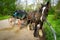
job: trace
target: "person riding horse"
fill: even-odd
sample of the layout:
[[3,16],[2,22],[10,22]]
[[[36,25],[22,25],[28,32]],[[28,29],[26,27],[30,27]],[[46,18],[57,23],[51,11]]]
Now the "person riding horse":
[[21,20],[22,20],[26,18],[27,16],[27,12],[24,10],[16,10],[13,14],[9,19],[10,20],[8,20],[10,24],[12,27],[15,26],[16,22],[20,28]]
[[16,10],[13,15],[14,18],[20,19],[24,19],[26,17],[27,13],[23,10]]

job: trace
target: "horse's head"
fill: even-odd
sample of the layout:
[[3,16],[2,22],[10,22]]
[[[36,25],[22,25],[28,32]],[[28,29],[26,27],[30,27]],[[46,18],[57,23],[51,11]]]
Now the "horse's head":
[[40,20],[42,21],[46,20],[46,15],[47,17],[50,6],[50,2],[49,1],[44,5],[42,5],[40,10],[42,15],[41,16]]

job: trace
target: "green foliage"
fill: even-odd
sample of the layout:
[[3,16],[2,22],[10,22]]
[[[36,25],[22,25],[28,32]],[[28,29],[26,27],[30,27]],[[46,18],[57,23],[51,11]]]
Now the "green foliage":
[[58,11],[56,12],[55,13],[54,18],[56,19],[60,19],[60,12]]
[[55,8],[56,12],[55,10],[55,16],[54,14],[55,19],[60,19],[60,0],[58,2],[58,3]]
[[12,14],[15,9],[15,1],[17,0],[0,0],[1,4],[0,5],[0,11],[1,15],[9,15],[10,14],[11,16],[11,12]]
[[56,4],[56,9],[60,10],[60,0],[59,0],[57,6]]
[[49,10],[48,14],[54,14],[55,12],[55,10],[51,7]]
[[24,9],[28,12],[33,10],[34,9],[28,8]]
[[19,10],[21,9],[22,11],[23,7],[20,3],[20,5],[18,5],[17,4],[16,9]]
[[5,16],[0,15],[0,20],[8,19],[10,16],[7,15]]
[[[56,20],[53,19],[54,15],[48,15],[47,19],[51,24],[55,31],[57,36],[57,40],[60,40],[60,19],[56,19]],[[54,40],[53,35],[51,31],[49,26],[45,23],[44,25],[44,29],[46,36],[46,40]]]

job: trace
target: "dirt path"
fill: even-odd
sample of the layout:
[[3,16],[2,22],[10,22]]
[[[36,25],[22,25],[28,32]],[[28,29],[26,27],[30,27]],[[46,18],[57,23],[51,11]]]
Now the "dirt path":
[[[0,40],[45,40],[45,38],[43,37],[39,39],[40,38],[35,38],[33,35],[33,31],[28,30],[26,27],[22,29],[17,32],[16,29],[17,31],[18,27],[11,28],[11,27],[8,22],[8,20],[4,20],[0,21],[0,29],[3,29],[1,30],[0,31]],[[7,30],[2,28],[9,28]]]

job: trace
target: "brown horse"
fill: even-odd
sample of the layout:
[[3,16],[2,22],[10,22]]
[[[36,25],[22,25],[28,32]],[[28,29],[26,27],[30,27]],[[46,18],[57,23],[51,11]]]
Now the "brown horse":
[[48,17],[48,13],[50,6],[50,2],[48,1],[44,6],[43,4],[41,8],[40,8],[39,12],[41,16],[39,17],[40,19],[41,20],[37,21],[35,25],[34,36],[37,37],[38,35],[43,36],[42,29],[43,23],[46,19],[47,15]]
[[[43,36],[42,29],[43,23],[46,19],[47,15],[48,17],[48,13],[50,6],[50,2],[49,1],[44,5],[42,5],[40,9],[36,11],[32,11],[28,13],[27,18],[27,24],[31,23],[29,24],[35,23],[34,36],[34,37],[38,37],[39,35],[42,36]],[[30,26],[30,28],[31,28],[31,27]]]
[[29,26],[30,30],[32,29],[32,25],[31,27],[32,23],[37,23],[38,20],[39,22],[41,15],[39,12],[35,11],[30,11],[27,16],[27,24],[31,24]]

